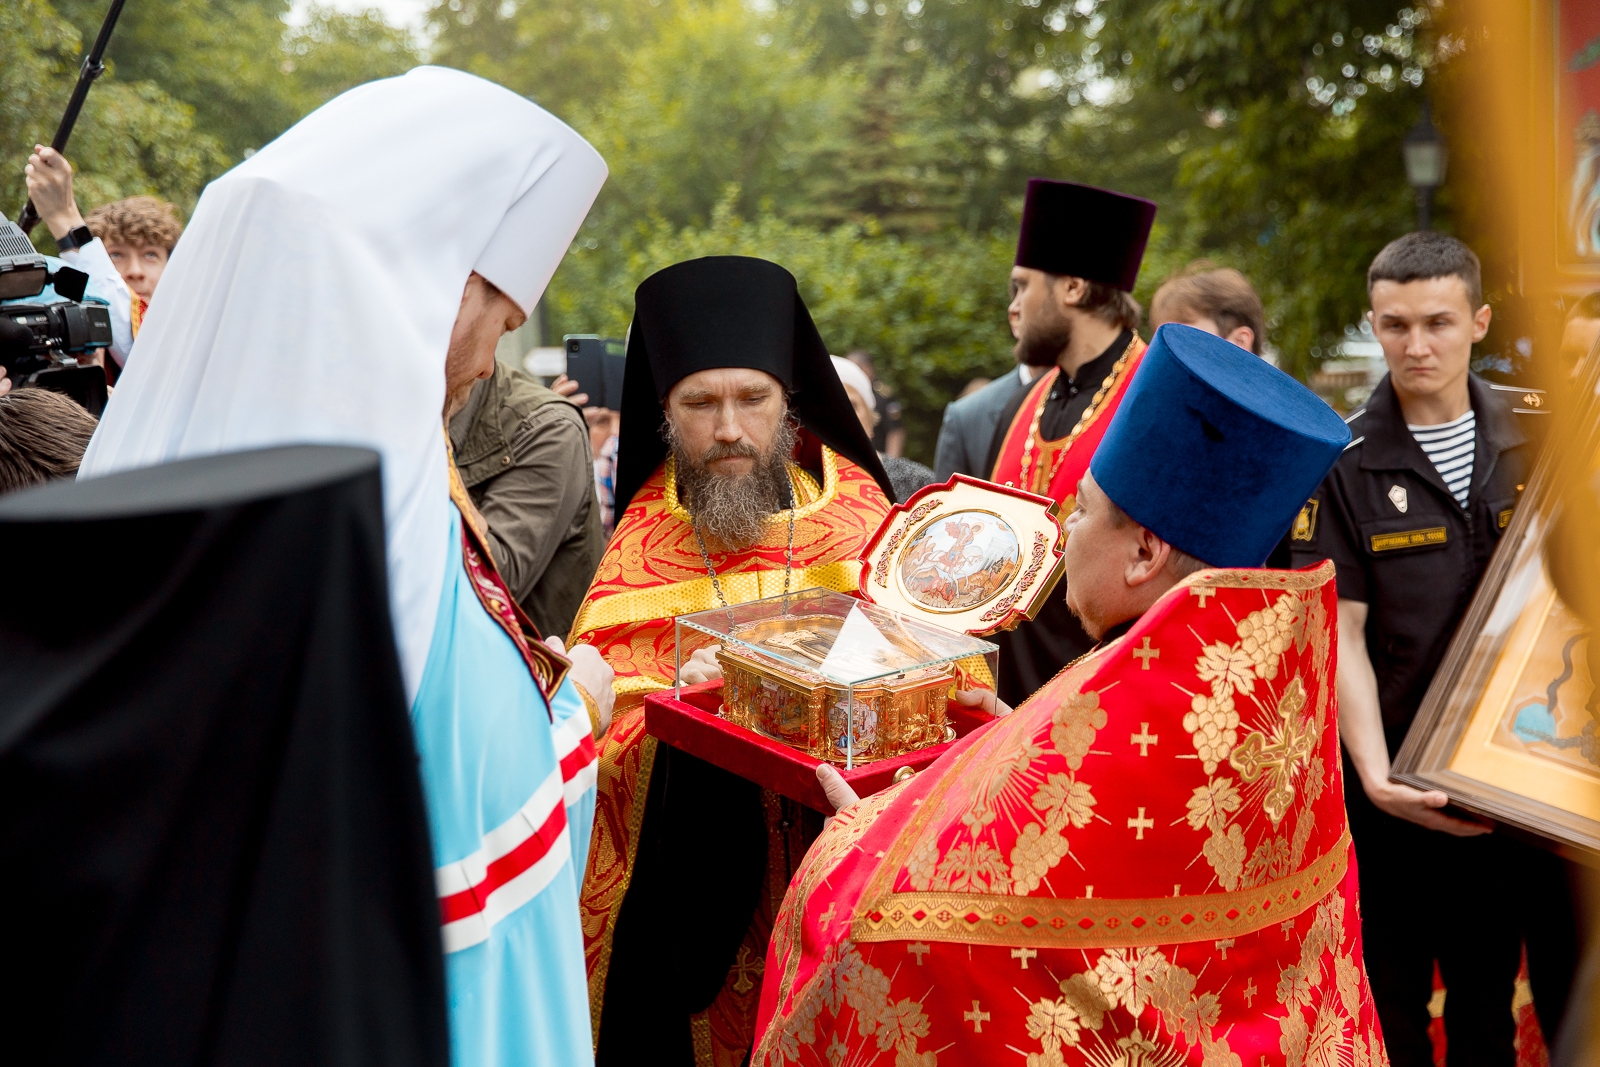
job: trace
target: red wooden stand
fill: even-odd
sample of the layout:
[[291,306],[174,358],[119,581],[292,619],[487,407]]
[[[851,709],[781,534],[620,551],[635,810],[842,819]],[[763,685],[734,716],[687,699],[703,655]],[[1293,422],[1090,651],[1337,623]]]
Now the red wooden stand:
[[[683,687],[681,700],[674,698],[672,688],[645,697],[646,732],[660,741],[824,813],[833,814],[815,775],[821,761],[796,749],[735,724],[715,714],[722,703],[721,680]],[[874,761],[841,773],[860,797],[873,794],[892,784],[895,773],[906,766],[920,771],[954,744],[948,741],[896,757]],[[951,702],[946,713],[959,738],[994,718],[988,713]]]

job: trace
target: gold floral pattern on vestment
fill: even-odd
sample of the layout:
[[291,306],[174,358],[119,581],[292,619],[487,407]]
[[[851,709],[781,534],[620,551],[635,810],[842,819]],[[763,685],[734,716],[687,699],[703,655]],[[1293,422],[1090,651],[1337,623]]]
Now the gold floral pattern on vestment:
[[[1202,1067],[1244,1067],[1229,1042],[1236,1020],[1225,1013],[1221,984],[1178,963],[1177,954],[1152,946],[1116,946],[1084,958],[1084,970],[1050,971],[1060,995],[1024,996],[1028,1009],[1019,1033],[998,1033],[993,1045],[1024,1056],[1026,1067],[1064,1067],[1072,1051],[1074,1063],[1131,1067],[1179,1067],[1193,1062],[1190,1050],[1199,1048]],[[892,1055],[895,1067],[934,1067],[941,1040],[938,1023],[973,1026],[975,1038],[995,1016],[978,1001],[956,1021],[938,1018],[933,989],[908,998],[896,995],[896,977],[869,962],[858,942],[843,940],[826,947],[815,973],[797,994],[790,1011],[776,1019],[754,1051],[752,1063],[769,1067],[816,1061],[818,1044],[826,1037],[826,1062],[873,1064]],[[1365,985],[1344,897],[1333,892],[1317,902],[1309,924],[1284,924],[1289,937],[1299,933],[1299,948],[1279,970],[1276,988],[1246,990],[1250,998],[1275,996],[1284,1014],[1276,1018],[1285,1067],[1387,1067],[1387,1058]],[[1023,1034],[1037,1045],[1037,1052],[1011,1043]]]
[[617,715],[598,748],[599,756],[596,809],[580,904],[580,921],[584,932],[593,1040],[598,1043],[605,987],[613,945],[616,915],[631,881],[657,742],[644,731],[643,708]]
[[[1335,626],[1331,564],[1303,573],[1207,570],[1165,594],[1146,621],[1070,666],[1014,712],[968,740],[910,790],[838,836],[826,831],[792,888],[772,943],[778,1008],[753,1057],[765,1067],[904,1067],[1012,1056],[1027,1066],[1254,1067],[1258,1052],[1284,1067],[1379,1067],[1387,1062],[1361,960],[1351,841],[1342,816],[1332,673]],[[1149,782],[1140,750],[1119,743],[1147,719]],[[1129,655],[1146,634],[1162,654],[1140,662]],[[1107,833],[1127,823],[1127,846]]]

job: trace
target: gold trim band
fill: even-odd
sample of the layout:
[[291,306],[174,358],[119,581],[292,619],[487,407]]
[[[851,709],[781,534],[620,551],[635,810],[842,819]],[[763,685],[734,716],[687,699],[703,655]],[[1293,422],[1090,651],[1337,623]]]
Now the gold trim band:
[[1301,591],[1320,588],[1334,573],[1334,564],[1329,560],[1324,560],[1313,569],[1305,571],[1292,571],[1258,568],[1207,569],[1195,572],[1179,582],[1177,587],[1244,588],[1291,590]]
[[1292,876],[1248,890],[1204,895],[1143,899],[1077,899],[1012,897],[949,893],[894,893],[852,920],[851,938],[857,942],[883,942],[913,938],[946,942],[1060,948],[1103,948],[1186,943],[1248,934],[1292,918],[1318,902],[1342,880],[1347,868],[1350,839],[1347,831],[1331,851]]

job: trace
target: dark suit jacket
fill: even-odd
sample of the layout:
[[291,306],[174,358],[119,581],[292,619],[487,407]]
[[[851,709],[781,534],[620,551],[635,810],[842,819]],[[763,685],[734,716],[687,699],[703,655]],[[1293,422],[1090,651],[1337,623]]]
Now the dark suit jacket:
[[990,475],[987,458],[994,433],[1002,411],[1015,393],[1024,387],[1016,367],[977,392],[947,405],[936,448],[935,478],[939,482],[945,482],[953,472],[985,479]]

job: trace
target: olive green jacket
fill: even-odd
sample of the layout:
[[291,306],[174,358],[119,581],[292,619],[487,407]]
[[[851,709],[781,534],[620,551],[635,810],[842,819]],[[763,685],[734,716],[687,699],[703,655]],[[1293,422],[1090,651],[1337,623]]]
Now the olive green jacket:
[[588,428],[580,410],[526,375],[497,361],[494,376],[476,385],[465,407],[450,420],[449,430],[458,469],[469,494],[489,524],[491,553],[509,590],[543,635],[565,638],[600,559],[604,543]]

